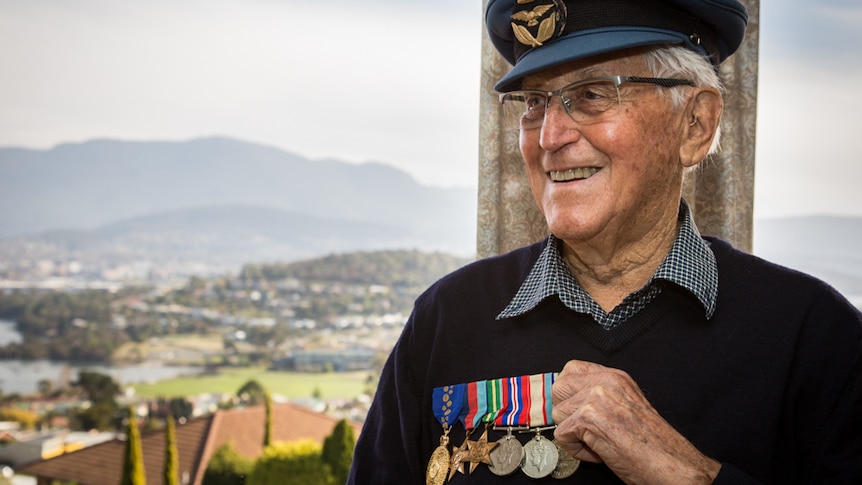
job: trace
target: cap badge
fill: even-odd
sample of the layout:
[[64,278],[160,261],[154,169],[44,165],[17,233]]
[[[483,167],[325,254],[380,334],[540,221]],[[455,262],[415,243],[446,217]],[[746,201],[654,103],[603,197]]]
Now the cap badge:
[[517,0],[517,4],[514,8],[511,25],[516,38],[520,43],[532,48],[542,46],[544,42],[561,34],[565,26],[566,16],[566,7],[562,0]]

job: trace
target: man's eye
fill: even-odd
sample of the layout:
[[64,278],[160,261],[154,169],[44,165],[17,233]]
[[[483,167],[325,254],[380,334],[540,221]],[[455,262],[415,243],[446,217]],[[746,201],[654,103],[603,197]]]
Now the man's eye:
[[545,108],[546,102],[544,96],[536,95],[529,95],[529,94],[525,96],[525,105],[527,110],[540,110]]
[[615,96],[615,93],[603,86],[584,86],[569,93],[570,99],[590,101],[606,100]]

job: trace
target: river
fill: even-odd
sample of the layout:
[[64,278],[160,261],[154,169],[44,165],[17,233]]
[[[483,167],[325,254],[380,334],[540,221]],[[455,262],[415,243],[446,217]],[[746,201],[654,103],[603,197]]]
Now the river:
[[[145,382],[153,382],[185,375],[195,375],[203,372],[203,368],[194,366],[167,366],[156,363],[120,366],[75,364],[43,360],[28,361],[20,360],[0,360],[0,390],[4,394],[22,394],[38,392],[38,381],[45,379],[51,382],[52,386],[56,387],[77,379],[80,370],[87,370],[109,375],[121,386]],[[15,328],[15,323],[7,320],[0,320],[0,346],[22,341],[22,337]]]

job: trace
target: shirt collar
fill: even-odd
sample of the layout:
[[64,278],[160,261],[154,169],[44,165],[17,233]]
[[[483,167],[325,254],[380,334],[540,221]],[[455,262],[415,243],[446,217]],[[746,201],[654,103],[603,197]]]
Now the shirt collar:
[[[645,287],[650,287],[658,280],[665,280],[684,288],[695,296],[701,304],[707,319],[711,318],[716,309],[718,288],[718,271],[715,257],[707,241],[702,238],[692,218],[688,204],[681,199],[679,211],[680,230],[669,252]],[[533,309],[546,298],[552,295],[559,295],[565,304],[573,310],[585,313],[594,313],[598,306],[580,286],[570,272],[563,260],[558,247],[560,240],[551,234],[544,249],[525,280],[514,297],[503,311],[497,316],[498,320],[525,314]]]

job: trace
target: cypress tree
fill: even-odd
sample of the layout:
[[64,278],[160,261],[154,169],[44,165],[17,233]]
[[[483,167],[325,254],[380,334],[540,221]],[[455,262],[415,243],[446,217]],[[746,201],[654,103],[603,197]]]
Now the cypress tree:
[[272,445],[273,423],[273,404],[271,395],[268,391],[264,391],[265,405],[265,425],[263,446],[265,448]]
[[179,485],[179,481],[178,477],[179,473],[178,453],[177,449],[175,431],[175,425],[173,417],[169,414],[166,420],[165,440],[165,457],[163,475],[163,485]]
[[134,410],[130,407],[128,413],[127,437],[126,441],[122,473],[120,485],[146,485],[146,481],[141,440],[137,424]]
[[335,426],[332,433],[324,440],[321,459],[324,463],[328,464],[337,483],[345,483],[347,479],[352,460],[353,453],[355,445],[355,437],[353,429],[346,420],[342,419]]

